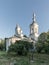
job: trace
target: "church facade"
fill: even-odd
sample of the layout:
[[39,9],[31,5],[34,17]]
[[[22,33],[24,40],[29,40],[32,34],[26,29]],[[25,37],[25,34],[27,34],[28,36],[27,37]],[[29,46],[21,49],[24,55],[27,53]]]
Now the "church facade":
[[38,33],[38,25],[36,21],[36,17],[34,13],[33,14],[33,19],[32,17],[33,20],[31,24],[30,25],[30,32],[29,37],[24,37],[23,31],[22,30],[20,26],[18,25],[17,24],[15,28],[15,32],[14,36],[7,38],[6,39],[6,50],[7,52],[10,45],[15,43],[17,41],[21,40],[31,42],[36,42],[38,39],[39,34]]

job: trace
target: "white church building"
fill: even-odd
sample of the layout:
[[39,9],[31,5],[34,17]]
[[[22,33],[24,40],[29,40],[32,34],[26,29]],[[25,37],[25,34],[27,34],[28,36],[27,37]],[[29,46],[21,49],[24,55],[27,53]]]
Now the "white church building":
[[7,52],[10,45],[15,43],[17,41],[21,40],[30,42],[34,42],[35,45],[35,43],[38,39],[39,34],[38,33],[38,23],[36,21],[36,17],[34,12],[33,14],[33,19],[32,17],[33,20],[31,24],[30,25],[30,33],[28,37],[24,37],[23,31],[22,30],[20,26],[18,25],[16,25],[15,32],[14,36],[7,38],[6,39],[6,50]]

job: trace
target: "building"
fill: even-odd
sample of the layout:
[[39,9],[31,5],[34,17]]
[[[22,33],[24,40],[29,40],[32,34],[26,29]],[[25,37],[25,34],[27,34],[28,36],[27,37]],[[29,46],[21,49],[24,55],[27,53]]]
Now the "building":
[[33,16],[32,20],[33,18],[33,21],[30,25],[30,38],[35,41],[39,40],[38,39],[39,34],[38,33],[38,25],[36,21],[36,17],[34,12]]
[[15,36],[23,38],[23,34],[22,30],[19,25],[16,25],[15,32]]
[[15,42],[23,39],[23,35],[22,30],[19,25],[16,25],[15,31],[15,35],[11,36],[13,37],[6,38],[6,51],[7,51],[10,45],[15,43]]
[[22,30],[20,26],[18,25],[16,25],[15,31],[15,35],[11,37],[7,38],[6,39],[6,50],[7,52],[10,45],[15,43],[17,41],[21,40],[30,42],[34,42],[34,46],[35,44],[35,43],[38,39],[39,34],[38,33],[38,25],[36,21],[36,17],[34,13],[33,14],[33,21],[31,25],[30,23],[30,33],[29,37],[24,37],[23,31]]

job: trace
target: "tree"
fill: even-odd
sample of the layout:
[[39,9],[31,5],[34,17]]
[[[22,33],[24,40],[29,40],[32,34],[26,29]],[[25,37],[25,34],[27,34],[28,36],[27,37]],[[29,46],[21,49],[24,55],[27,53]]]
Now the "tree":
[[5,40],[1,40],[0,45],[0,49],[1,51],[5,50]]
[[44,53],[49,53],[49,31],[45,33],[46,32],[44,32],[39,35],[38,41],[36,45],[37,52],[39,52],[39,53],[43,50],[46,52]]
[[9,52],[12,52],[10,51],[15,52],[17,53],[15,54],[22,55],[27,55],[29,51],[30,50],[28,49],[33,47],[33,44],[29,42],[25,41],[16,41],[14,45],[13,43],[9,48]]
[[36,45],[37,52],[39,53],[44,49],[46,40],[47,40],[47,33],[44,32],[40,34],[38,38],[38,41]]
[[47,39],[47,33],[44,32],[40,34],[38,40],[40,43],[44,43]]
[[44,49],[46,53],[49,53],[49,30],[47,33],[47,39],[44,45]]

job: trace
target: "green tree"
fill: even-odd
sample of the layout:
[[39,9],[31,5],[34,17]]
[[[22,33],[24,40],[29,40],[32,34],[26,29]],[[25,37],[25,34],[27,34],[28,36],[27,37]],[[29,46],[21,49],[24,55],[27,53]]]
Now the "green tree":
[[22,55],[27,55],[29,51],[29,48],[33,48],[33,44],[29,42],[25,41],[16,41],[14,45],[13,43],[9,48],[9,52],[12,52],[10,51],[15,52],[17,53],[15,54]]
[[40,53],[45,47],[45,43],[47,39],[47,33],[44,32],[40,34],[38,38],[38,41],[36,45],[37,52]]
[[44,49],[46,53],[49,53],[49,30],[47,33],[47,37],[46,41],[44,45]]
[[0,45],[0,49],[1,51],[5,50],[5,40],[1,40]]

